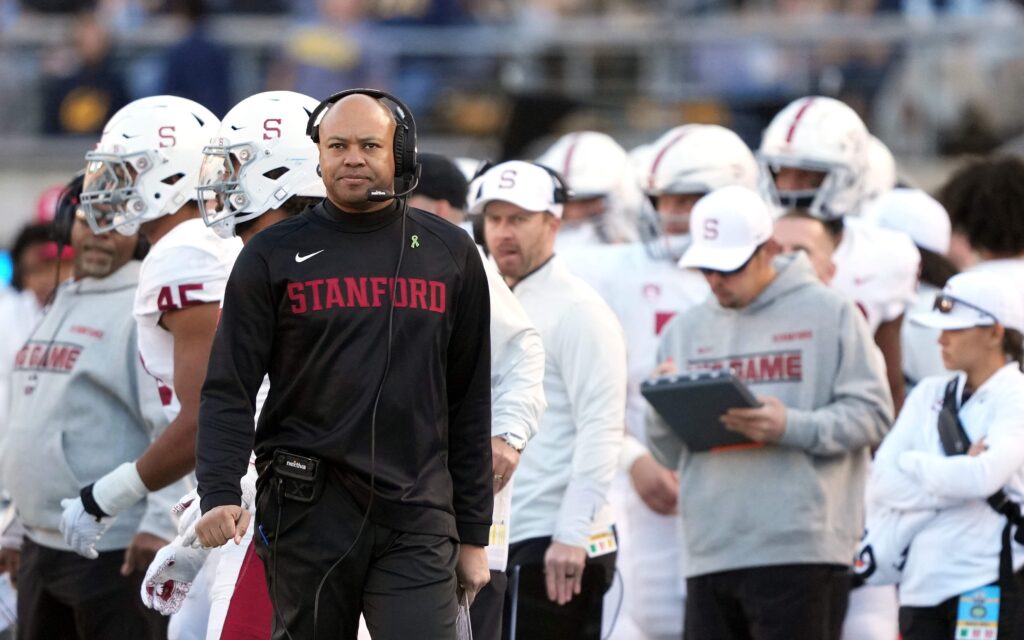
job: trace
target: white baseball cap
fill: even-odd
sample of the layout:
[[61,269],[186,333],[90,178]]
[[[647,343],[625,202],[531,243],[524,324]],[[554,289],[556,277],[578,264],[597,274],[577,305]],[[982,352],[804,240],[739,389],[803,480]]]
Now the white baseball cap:
[[753,255],[756,249],[771,238],[773,228],[772,215],[768,205],[757,192],[744,186],[732,185],[712,191],[696,202],[691,213],[691,244],[678,263],[680,267],[708,269],[726,272],[733,271],[744,265]]
[[558,177],[552,171],[533,163],[522,161],[508,161],[492,167],[472,182],[470,196],[469,213],[476,214],[482,213],[488,204],[495,201],[507,202],[528,211],[537,212],[548,212],[558,218],[562,217],[563,203],[570,194]]
[[1024,332],[1024,301],[1016,284],[1004,277],[989,272],[969,271],[952,277],[936,298],[932,311],[911,315],[912,322],[929,327],[946,330],[964,329],[981,326],[990,326],[998,323],[1007,328]]
[[867,207],[864,213],[865,218],[878,226],[902,232],[909,236],[916,245],[932,252],[943,255],[947,253],[950,245],[951,227],[950,219],[946,210],[939,202],[922,190],[905,188],[897,188],[879,195]]

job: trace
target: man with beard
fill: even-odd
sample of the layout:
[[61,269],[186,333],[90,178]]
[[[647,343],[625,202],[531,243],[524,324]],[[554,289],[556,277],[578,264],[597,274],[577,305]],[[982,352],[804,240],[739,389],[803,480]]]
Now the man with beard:
[[92,482],[145,450],[167,425],[158,389],[138,358],[136,325],[131,308],[139,275],[138,237],[114,233],[94,234],[76,207],[81,178],[71,184],[56,224],[75,251],[73,277],[58,288],[53,305],[17,355],[13,374],[11,420],[0,459],[5,484],[17,510],[21,535],[5,535],[4,565],[18,581],[18,634],[33,638],[80,638],[101,639],[165,637],[166,622],[145,613],[136,597],[143,572],[155,552],[175,533],[168,509],[184,486],[172,485],[125,510],[97,544],[98,559],[83,559],[67,544],[59,530],[62,498],[75,494],[82,482]]

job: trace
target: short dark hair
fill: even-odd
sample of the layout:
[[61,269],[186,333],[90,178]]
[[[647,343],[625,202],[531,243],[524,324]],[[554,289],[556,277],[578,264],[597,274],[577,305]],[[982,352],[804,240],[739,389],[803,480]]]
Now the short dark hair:
[[832,243],[835,248],[839,234],[843,231],[844,225],[842,217],[830,220],[826,220],[811,214],[808,209],[802,208],[790,208],[779,218],[804,219],[816,221],[821,224]]
[[421,172],[419,182],[414,194],[437,200],[446,201],[452,207],[460,210],[465,209],[468,189],[468,181],[456,164],[448,158],[438,154],[424,153],[419,155],[419,161],[421,165]]
[[1019,368],[1024,372],[1024,337],[1019,331],[1009,328],[1005,328],[1003,343],[1003,350],[1005,354],[1018,363]]
[[28,250],[35,246],[44,245],[52,241],[52,225],[48,223],[34,223],[25,225],[21,230],[16,238],[11,250],[11,257],[13,268],[11,283],[15,290],[20,291],[25,287],[23,281],[24,277],[21,259]]
[[920,269],[920,281],[924,282],[940,289],[944,287],[948,280],[959,273],[958,269],[949,258],[944,255],[937,253],[923,247],[917,246],[921,258]]
[[987,251],[1000,256],[1015,256],[1024,252],[1024,161],[1014,156],[998,156],[974,161],[956,171],[939,191],[938,198],[949,214],[953,229],[964,234],[974,249]]

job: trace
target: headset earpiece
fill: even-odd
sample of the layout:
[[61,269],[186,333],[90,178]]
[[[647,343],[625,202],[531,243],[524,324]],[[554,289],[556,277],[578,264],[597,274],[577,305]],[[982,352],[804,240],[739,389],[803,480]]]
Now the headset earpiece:
[[575,194],[571,189],[565,179],[560,173],[545,165],[537,163],[531,163],[545,170],[551,178],[553,183],[553,203],[563,205],[568,203]]
[[70,245],[72,229],[75,222],[75,218],[79,204],[84,182],[84,172],[80,172],[74,176],[61,193],[56,204],[52,225],[53,240],[63,246]]
[[314,143],[320,143],[319,120],[325,111],[333,104],[350,95],[366,95],[377,100],[386,101],[385,105],[392,113],[396,122],[393,148],[396,182],[395,191],[400,192],[410,188],[416,179],[419,169],[417,149],[417,131],[414,117],[408,107],[399,99],[390,93],[373,89],[356,88],[338,92],[323,100],[310,115],[307,124],[306,133]]

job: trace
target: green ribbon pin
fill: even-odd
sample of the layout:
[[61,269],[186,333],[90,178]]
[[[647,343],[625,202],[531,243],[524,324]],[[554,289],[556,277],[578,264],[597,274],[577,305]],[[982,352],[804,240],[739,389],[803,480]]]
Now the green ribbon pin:
[[410,247],[414,249],[419,247],[419,239],[417,235],[412,235],[411,238],[411,243]]

